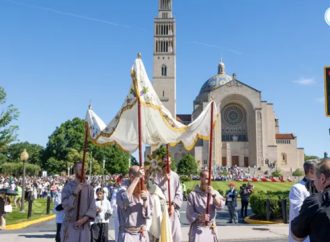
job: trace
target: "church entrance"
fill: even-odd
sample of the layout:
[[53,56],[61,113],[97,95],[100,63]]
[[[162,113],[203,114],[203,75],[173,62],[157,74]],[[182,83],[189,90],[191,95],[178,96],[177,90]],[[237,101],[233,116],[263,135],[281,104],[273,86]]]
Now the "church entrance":
[[249,158],[248,157],[244,157],[244,167],[248,167],[249,165]]
[[232,166],[236,166],[234,165],[239,166],[239,156],[232,156]]
[[227,158],[226,157],[222,157],[222,166],[227,166]]

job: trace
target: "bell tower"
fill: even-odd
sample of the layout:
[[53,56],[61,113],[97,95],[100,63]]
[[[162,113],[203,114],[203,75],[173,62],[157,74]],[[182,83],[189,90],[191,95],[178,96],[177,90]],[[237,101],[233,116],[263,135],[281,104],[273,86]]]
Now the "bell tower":
[[154,47],[153,54],[154,52],[153,71],[153,84],[154,88],[160,99],[166,108],[170,111],[174,118],[176,117],[176,34],[175,36],[176,31],[175,20],[172,13],[172,0],[159,0],[158,12],[158,16],[154,20]]

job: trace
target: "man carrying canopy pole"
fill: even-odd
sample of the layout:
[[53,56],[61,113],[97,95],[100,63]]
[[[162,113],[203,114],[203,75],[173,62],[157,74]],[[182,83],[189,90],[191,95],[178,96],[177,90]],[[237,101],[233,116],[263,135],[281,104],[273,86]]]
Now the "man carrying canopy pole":
[[146,228],[147,219],[151,218],[152,205],[149,192],[140,188],[139,183],[144,174],[144,170],[138,166],[132,166],[129,171],[130,182],[127,190],[120,190],[117,196],[118,213],[120,228],[119,226],[119,231],[118,242],[149,242],[149,237]]
[[[171,164],[171,160],[170,156],[165,156],[163,159],[163,170],[157,173],[154,178],[154,182],[162,191],[166,198],[167,205],[169,206],[169,218],[172,232],[172,236],[173,242],[182,242],[181,235],[181,226],[179,218],[179,209],[181,208],[183,199],[182,198],[182,190],[179,177],[177,173],[169,169],[169,174],[167,171],[167,163],[170,168]],[[170,194],[169,192],[170,189]]]
[[216,229],[215,218],[216,213],[215,209],[218,208],[218,209],[224,206],[224,200],[222,196],[216,191],[212,188],[211,184],[212,166],[212,154],[213,128],[214,124],[213,120],[214,110],[214,102],[212,102],[211,110],[210,123],[209,158],[209,171],[202,171],[200,174],[201,183],[199,187],[196,187],[194,191],[189,194],[188,202],[187,205],[186,216],[191,225],[189,233],[189,242],[206,241],[218,241],[216,233]]
[[[209,172],[206,170],[200,172],[200,185],[198,186],[189,194],[188,199],[186,211],[186,215],[187,219],[191,225],[189,232],[189,242],[195,242],[199,241],[208,242],[214,242],[218,241],[216,230],[215,215],[216,217],[216,209],[224,208],[225,204],[224,199],[218,192],[208,185]],[[210,204],[207,204],[207,200],[208,194],[211,194],[212,199],[208,200]],[[205,212],[208,205],[208,213]]]
[[90,242],[90,221],[96,217],[96,207],[94,195],[94,189],[90,185],[86,183],[84,178],[85,176],[84,165],[83,167],[84,161],[76,163],[74,167],[75,173],[75,180],[67,182],[63,189],[62,194],[62,206],[65,213],[65,217],[64,221],[62,225],[61,236],[61,241],[66,242]]

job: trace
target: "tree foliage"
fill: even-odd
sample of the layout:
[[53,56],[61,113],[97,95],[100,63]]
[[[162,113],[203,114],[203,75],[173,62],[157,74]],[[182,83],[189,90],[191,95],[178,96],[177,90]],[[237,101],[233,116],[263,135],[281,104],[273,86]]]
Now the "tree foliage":
[[304,159],[305,161],[310,160],[317,160],[320,158],[318,156],[312,155],[304,155]]
[[[162,160],[163,159],[166,157],[167,153],[166,147],[167,146],[163,145],[161,146],[157,149],[153,151],[152,156],[153,157],[159,156]],[[173,157],[171,153],[169,153],[170,158],[172,162],[171,163],[171,169],[172,171],[176,171],[177,169],[177,162]]]
[[282,174],[281,170],[277,170],[279,169],[275,170],[274,173],[273,171],[271,175],[274,177],[281,177],[282,175]]
[[[50,136],[45,150],[43,159],[46,161],[43,167],[45,169],[50,173],[56,173],[58,174],[72,167],[73,163],[82,159],[83,154],[84,134],[85,131],[84,126],[84,120],[78,118],[74,118],[63,123],[58,127],[55,130]],[[117,173],[122,173],[126,174],[128,172],[129,162],[129,154],[121,150],[115,145],[101,146],[94,145],[89,139],[88,146],[88,153],[86,157],[86,168],[89,168],[90,159],[92,159],[92,174],[102,174],[102,170],[103,160],[105,160],[105,174],[110,173],[112,174]]]
[[186,175],[196,174],[197,172],[197,164],[195,159],[191,154],[187,154],[179,161],[178,165],[177,170],[179,174]]
[[[0,168],[1,173],[6,174],[4,175],[22,176],[23,172],[23,163],[9,162],[5,162],[7,163],[3,163]],[[35,176],[39,174],[41,170],[40,166],[33,164],[26,163],[26,174],[30,176]]]
[[304,172],[300,169],[298,167],[292,174],[292,176],[299,177],[304,176]]
[[[18,110],[12,105],[10,105],[6,107],[1,107],[0,120],[0,151],[4,151],[8,145],[16,139],[16,132],[19,126],[13,125],[12,126],[12,122],[18,118]],[[0,88],[0,105],[4,105],[6,102],[6,94],[5,90],[1,87]]]
[[21,142],[19,143],[11,144],[6,151],[8,159],[8,162],[20,162],[20,155],[25,148],[29,155],[28,163],[35,164],[41,166],[42,164],[42,157],[44,149],[43,147],[37,144],[31,144],[27,142]]

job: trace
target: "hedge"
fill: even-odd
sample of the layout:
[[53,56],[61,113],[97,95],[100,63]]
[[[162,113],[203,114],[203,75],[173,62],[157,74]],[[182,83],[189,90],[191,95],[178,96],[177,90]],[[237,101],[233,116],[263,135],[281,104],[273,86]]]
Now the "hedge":
[[282,218],[282,214],[281,201],[284,199],[288,200],[287,201],[287,210],[288,212],[289,201],[288,196],[289,198],[289,192],[259,192],[251,195],[250,200],[250,204],[251,208],[257,219],[265,219],[267,218],[266,209],[266,201],[268,198],[270,205],[270,218],[271,220],[278,219],[284,219]]

